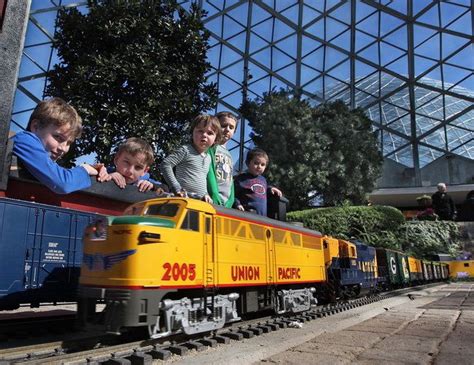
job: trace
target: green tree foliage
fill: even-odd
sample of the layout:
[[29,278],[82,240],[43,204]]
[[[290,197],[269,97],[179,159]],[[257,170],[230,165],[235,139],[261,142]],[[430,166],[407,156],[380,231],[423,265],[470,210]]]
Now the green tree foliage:
[[99,161],[110,163],[113,157],[113,150],[125,139],[132,136],[144,138],[152,144],[159,160],[186,137],[187,126],[194,116],[214,106],[217,95],[216,85],[207,83],[205,76],[210,67],[206,57],[208,35],[201,21],[202,13],[197,6],[192,5],[188,14],[173,1],[122,1],[105,0],[88,2],[88,13],[82,13],[75,8],[65,8],[59,12],[55,42],[61,62],[50,72],[47,95],[63,97],[77,108],[84,121],[83,138],[77,142],[75,156],[95,152]]
[[376,180],[380,175],[383,160],[378,148],[376,137],[372,131],[372,124],[361,109],[351,110],[341,101],[329,103],[314,107],[307,101],[294,96],[290,92],[282,90],[265,94],[263,98],[248,102],[242,107],[242,111],[253,130],[252,139],[257,146],[266,150],[270,157],[270,163],[267,174],[271,183],[281,188],[290,201],[290,209],[303,209],[308,206],[311,199],[321,198],[325,205],[339,205],[347,201],[356,204],[365,202],[366,194],[374,189]]

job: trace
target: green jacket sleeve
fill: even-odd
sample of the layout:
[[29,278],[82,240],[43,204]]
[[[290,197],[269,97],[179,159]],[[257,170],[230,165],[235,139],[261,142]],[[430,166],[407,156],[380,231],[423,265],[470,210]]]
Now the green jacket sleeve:
[[208,193],[212,199],[214,204],[219,205],[223,205],[223,204],[220,198],[216,175],[216,169],[215,160],[216,146],[213,146],[207,151],[211,158],[211,162],[207,178]]

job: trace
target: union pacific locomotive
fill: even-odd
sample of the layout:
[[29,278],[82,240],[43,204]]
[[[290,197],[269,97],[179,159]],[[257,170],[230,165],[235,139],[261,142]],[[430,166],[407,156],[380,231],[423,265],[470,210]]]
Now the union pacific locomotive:
[[[447,278],[447,272],[431,268],[430,278],[421,261],[413,259],[416,266],[411,270],[409,258],[401,252],[373,248],[357,241],[351,242],[324,236],[318,232],[299,226],[186,198],[171,197],[149,200],[129,206],[123,216],[103,218],[87,228],[84,240],[84,253],[80,281],[79,318],[84,324],[97,326],[110,333],[119,334],[136,327],[148,327],[151,338],[158,338],[182,332],[189,335],[218,329],[249,314],[270,309],[278,314],[303,312],[316,305],[318,301],[353,297],[365,292],[406,285],[410,282],[419,282]],[[105,304],[105,308],[100,312],[98,304]]]

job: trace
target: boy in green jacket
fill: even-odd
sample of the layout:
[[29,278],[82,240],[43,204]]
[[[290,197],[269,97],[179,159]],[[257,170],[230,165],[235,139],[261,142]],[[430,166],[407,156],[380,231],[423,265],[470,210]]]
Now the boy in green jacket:
[[222,129],[222,137],[220,144],[216,144],[208,150],[212,160],[207,178],[208,188],[208,192],[212,199],[214,204],[232,208],[234,204],[233,164],[232,157],[225,144],[234,136],[238,121],[236,116],[230,112],[224,111],[216,114]]

